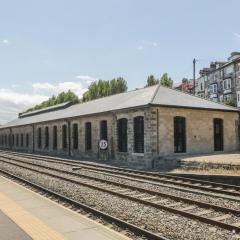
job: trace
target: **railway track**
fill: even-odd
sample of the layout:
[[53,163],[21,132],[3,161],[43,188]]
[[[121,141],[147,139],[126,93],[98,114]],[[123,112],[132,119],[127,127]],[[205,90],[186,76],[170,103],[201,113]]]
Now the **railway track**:
[[[48,167],[33,163],[24,161],[15,156],[6,156],[2,156],[0,160],[2,162],[37,173],[43,174],[69,182],[82,185],[86,187],[111,194],[123,198],[149,206],[183,216],[184,217],[196,220],[196,219],[202,222],[214,225],[231,231],[240,232],[240,211],[207,203],[197,201],[168,194],[164,194],[159,192],[138,187],[139,188],[117,182],[105,180],[80,174],[51,167]],[[67,178],[65,175],[66,175],[71,176]],[[61,176],[60,173],[64,175],[65,176]]]
[[65,207],[67,207],[76,211],[80,210],[84,210],[84,212],[89,213],[100,219],[105,221],[111,224],[112,225],[114,224],[121,228],[121,229],[128,230],[135,234],[136,236],[145,237],[148,239],[157,240],[170,240],[164,236],[160,236],[152,232],[135,225],[110,215],[102,211],[100,211],[95,208],[86,205],[77,201],[75,201],[52,190],[34,183],[18,176],[16,175],[0,169],[0,174],[6,177],[32,188],[32,190],[40,192],[43,195],[50,198],[55,201],[59,203],[59,199]]
[[137,179],[150,181],[162,184],[169,184],[168,187],[176,188],[176,186],[183,187],[187,189],[194,189],[194,191],[198,190],[220,194],[223,194],[227,196],[240,197],[240,186],[219,183],[207,181],[192,179],[188,178],[169,175],[168,174],[148,172],[141,171],[114,167],[91,163],[82,162],[75,160],[71,160],[54,157],[46,156],[42,156],[30,154],[14,152],[4,151],[0,151],[0,156],[3,154],[8,154],[17,156],[21,156],[25,158],[53,162],[67,165],[73,167],[73,170],[79,167],[89,170],[98,171],[102,173],[116,174],[116,175],[129,177]]

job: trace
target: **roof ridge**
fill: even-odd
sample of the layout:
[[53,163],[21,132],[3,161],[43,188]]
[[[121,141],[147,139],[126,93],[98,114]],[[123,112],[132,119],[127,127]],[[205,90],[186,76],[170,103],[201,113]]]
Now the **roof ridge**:
[[[152,103],[156,96],[159,89],[161,85],[159,82],[158,85],[155,91],[154,92],[154,93],[150,101],[150,105]],[[153,86],[154,86],[154,85],[153,84]]]
[[157,85],[152,85],[152,86],[137,88],[127,91],[119,93],[114,94],[107,96],[105,96],[94,99],[88,101],[75,104],[73,105],[78,105],[92,102],[97,101],[102,99],[111,97],[119,95],[124,94],[130,93],[136,91],[144,90],[148,88],[152,88]]

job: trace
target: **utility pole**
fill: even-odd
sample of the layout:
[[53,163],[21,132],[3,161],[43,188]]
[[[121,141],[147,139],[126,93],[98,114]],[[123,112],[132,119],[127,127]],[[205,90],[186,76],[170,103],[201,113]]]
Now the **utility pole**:
[[195,96],[195,70],[196,60],[194,57],[193,62],[193,93]]

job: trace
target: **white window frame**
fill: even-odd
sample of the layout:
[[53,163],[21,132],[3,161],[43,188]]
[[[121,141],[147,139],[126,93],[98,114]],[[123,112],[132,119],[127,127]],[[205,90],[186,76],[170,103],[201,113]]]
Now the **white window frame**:
[[231,78],[227,78],[229,79],[225,79],[223,82],[223,90],[226,90],[231,89],[232,85],[231,87]]

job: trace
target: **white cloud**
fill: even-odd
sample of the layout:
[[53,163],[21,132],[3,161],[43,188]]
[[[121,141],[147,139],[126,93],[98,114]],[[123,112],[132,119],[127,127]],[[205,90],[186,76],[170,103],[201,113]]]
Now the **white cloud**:
[[78,75],[74,78],[77,80],[72,81],[68,81],[57,83],[51,83],[47,82],[41,83],[36,83],[32,84],[32,86],[34,90],[35,93],[40,91],[41,92],[47,93],[56,94],[63,91],[67,91],[70,90],[74,92],[80,97],[82,97],[83,93],[87,91],[87,88],[90,84],[99,79],[90,76],[84,75]]
[[16,118],[18,113],[27,109],[43,101],[48,99],[48,96],[31,93],[29,94],[23,94],[10,89],[2,89],[4,88],[0,89],[0,124],[2,124]]
[[95,81],[98,79],[87,75],[77,75],[76,78],[79,79],[86,81]]
[[57,93],[70,90],[74,92],[80,97],[82,96],[85,91],[87,91],[87,87],[83,86],[84,85],[80,82],[67,81],[65,82],[64,82],[53,84],[47,82],[43,83],[34,83],[32,86],[35,92],[37,92],[42,91],[46,93],[57,94]]
[[47,99],[48,97],[43,95],[35,94],[25,94],[19,93],[9,89],[0,89],[0,101],[8,101],[13,103],[17,105],[26,105],[26,106],[38,103]]
[[140,44],[137,46],[137,50],[141,50],[140,51],[146,48],[154,48],[158,47],[159,44],[158,43],[154,41],[155,42],[150,41],[142,40]]
[[10,43],[8,39],[5,39],[1,40],[1,43],[6,45]]
[[22,93],[18,92],[19,86],[14,84],[11,85],[9,89],[0,88],[0,124],[2,124],[16,118],[18,113],[23,111],[29,108],[46,100],[54,94],[55,95],[61,92],[70,90],[76,93],[80,97],[82,97],[83,93],[87,91],[88,84],[98,79],[88,76],[79,76],[81,75],[75,77],[75,81],[68,81],[56,83],[51,83],[47,82],[41,83],[33,83],[30,92],[26,93]]
[[233,36],[234,34],[235,38],[240,39],[240,33],[234,33]]

